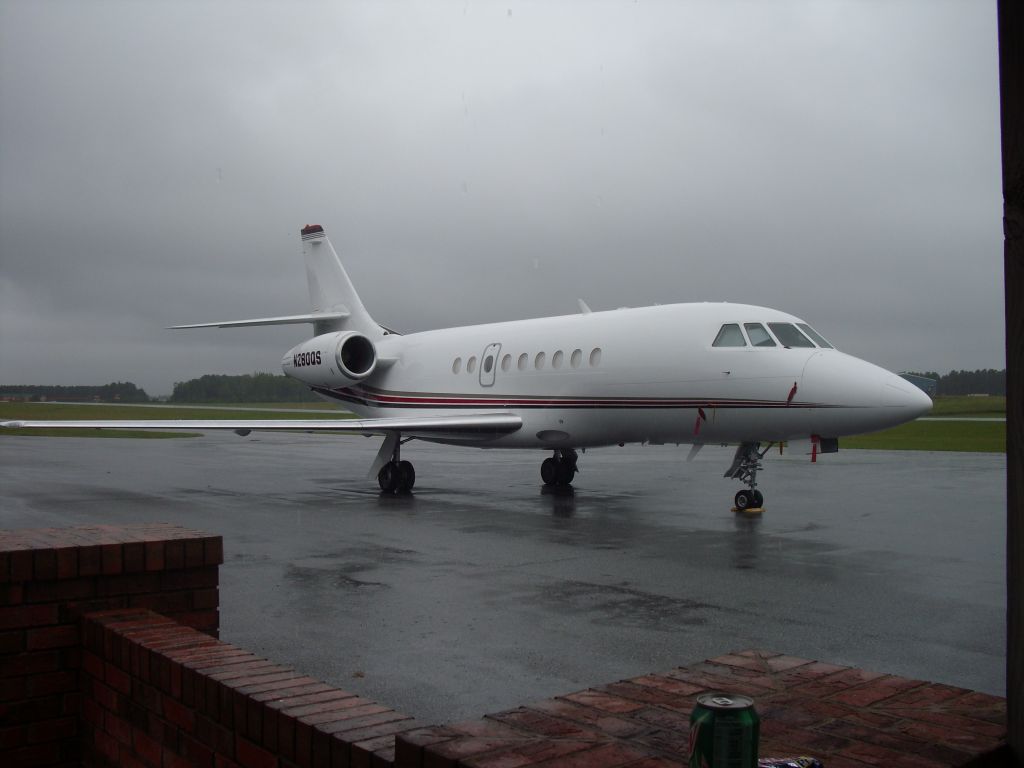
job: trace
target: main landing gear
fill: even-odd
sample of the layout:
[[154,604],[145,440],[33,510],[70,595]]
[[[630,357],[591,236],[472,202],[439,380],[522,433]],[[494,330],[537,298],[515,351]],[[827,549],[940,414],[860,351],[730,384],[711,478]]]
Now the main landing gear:
[[757,490],[756,476],[758,471],[762,468],[761,461],[770,448],[772,444],[768,445],[764,451],[760,451],[760,442],[744,442],[737,448],[732,464],[723,476],[737,479],[748,486],[748,490],[741,490],[735,495],[734,500],[736,511],[746,511],[754,509],[759,509],[763,506],[764,498],[762,492]]
[[577,471],[577,462],[578,456],[575,450],[570,449],[555,449],[553,456],[542,461],[541,470],[541,477],[546,487],[566,487],[570,486]]
[[400,449],[402,442],[399,437],[393,440],[393,449],[390,460],[383,465],[378,472],[377,477],[379,485],[382,491],[388,493],[406,493],[412,490],[415,483],[416,475],[415,470],[411,462],[400,459]]

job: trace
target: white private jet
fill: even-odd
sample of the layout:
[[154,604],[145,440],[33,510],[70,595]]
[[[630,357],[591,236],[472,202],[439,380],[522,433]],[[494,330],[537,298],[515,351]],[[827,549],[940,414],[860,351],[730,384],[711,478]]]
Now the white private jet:
[[370,472],[385,492],[408,492],[415,483],[414,465],[400,457],[400,446],[412,439],[489,448],[540,448],[553,452],[540,466],[545,486],[570,486],[577,471],[577,449],[626,443],[691,444],[690,459],[706,443],[739,443],[727,476],[747,486],[735,495],[735,508],[745,510],[763,505],[755,477],[770,445],[787,441],[809,441],[811,457],[838,450],[838,437],[878,430],[912,420],[932,408],[929,396],[897,375],[839,351],[801,319],[769,308],[734,303],[693,303],[593,312],[580,300],[580,314],[444,329],[401,335],[378,325],[365,309],[321,225],[309,225],[300,230],[313,312],[299,315],[174,326],[178,328],[229,327],[311,323],[315,336],[291,349],[282,360],[283,371],[329,401],[343,404],[361,419],[267,420],[11,421],[4,427],[60,427],[201,429],[332,431],[385,436]]

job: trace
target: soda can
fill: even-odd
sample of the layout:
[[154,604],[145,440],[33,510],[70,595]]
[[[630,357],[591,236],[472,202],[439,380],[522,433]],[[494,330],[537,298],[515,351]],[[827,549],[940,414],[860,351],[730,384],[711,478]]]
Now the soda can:
[[689,747],[690,751],[688,765],[692,768],[756,768],[758,759],[759,719],[752,699],[746,696],[723,693],[709,693],[699,695],[690,719]]

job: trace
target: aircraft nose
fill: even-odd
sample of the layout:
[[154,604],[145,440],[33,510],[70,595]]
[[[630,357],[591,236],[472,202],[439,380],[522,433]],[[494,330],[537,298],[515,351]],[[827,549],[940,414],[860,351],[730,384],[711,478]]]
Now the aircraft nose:
[[885,405],[891,407],[899,408],[908,420],[915,419],[930,411],[933,406],[932,401],[928,395],[917,386],[897,375],[891,373],[882,385],[882,398]]
[[814,427],[820,434],[833,433],[837,435],[863,433],[891,427],[915,419],[928,411],[932,406],[930,398],[916,386],[893,373],[858,358],[834,351],[818,352],[809,359],[804,369],[800,393],[806,400],[819,405],[813,416]]

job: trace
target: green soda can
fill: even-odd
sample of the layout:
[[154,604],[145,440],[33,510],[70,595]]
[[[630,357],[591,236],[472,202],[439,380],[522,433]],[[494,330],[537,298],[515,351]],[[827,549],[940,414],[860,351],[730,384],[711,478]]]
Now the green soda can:
[[751,698],[745,696],[722,693],[709,693],[699,695],[690,719],[689,754],[689,768],[756,768],[758,757],[759,725],[760,721]]

